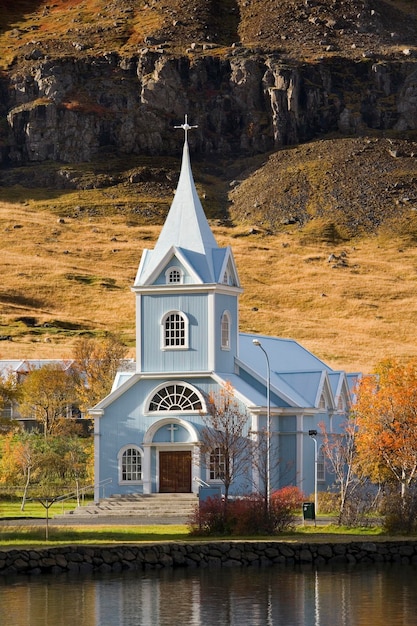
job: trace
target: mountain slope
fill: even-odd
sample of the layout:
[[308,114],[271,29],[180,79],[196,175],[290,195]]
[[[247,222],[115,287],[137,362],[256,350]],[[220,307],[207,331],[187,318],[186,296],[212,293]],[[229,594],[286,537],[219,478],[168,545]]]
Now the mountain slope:
[[0,227],[1,233],[0,358],[67,357],[78,334],[118,331],[131,347],[134,340],[134,301],[130,290],[143,247],[152,247],[165,217],[177,180],[182,133],[173,129],[188,112],[190,121],[200,127],[190,135],[193,168],[202,202],[220,243],[232,245],[245,291],[241,303],[241,330],[294,337],[336,367],[368,371],[383,357],[415,354],[417,203],[417,4],[412,0],[194,0],[109,0],[4,0],[0,14]]
[[361,56],[364,49],[390,56],[401,52],[403,47],[415,47],[417,40],[416,16],[417,10],[413,0],[253,0],[190,0],[186,3],[175,0],[115,0],[108,2],[101,0],[63,0],[30,2],[26,0],[5,0],[0,18],[0,46],[4,52],[3,61],[14,59],[20,60],[36,46],[51,56],[72,55],[75,49],[81,57],[87,53],[101,54],[105,51],[117,51],[126,55],[136,52],[139,46],[165,43],[174,52],[178,53],[193,43],[214,43],[222,47],[228,47],[235,43],[251,48],[280,51],[285,57],[312,58],[337,51],[345,56]]

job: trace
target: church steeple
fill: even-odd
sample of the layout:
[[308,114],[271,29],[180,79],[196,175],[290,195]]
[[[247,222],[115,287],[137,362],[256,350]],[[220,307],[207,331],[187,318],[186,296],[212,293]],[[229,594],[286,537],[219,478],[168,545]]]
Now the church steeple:
[[137,371],[171,373],[212,371],[233,372],[238,342],[238,298],[242,290],[240,286],[231,248],[219,248],[209,225],[196,190],[191,169],[187,136],[192,127],[185,116],[185,123],[178,127],[183,129],[185,134],[181,168],[178,184],[167,218],[153,250],[144,250],[132,290],[136,295],[136,333]]
[[157,242],[153,251],[146,251],[142,260],[135,283],[135,285],[142,285],[151,283],[155,271],[166,258],[170,251],[179,250],[188,260],[203,282],[213,283],[218,282],[218,267],[217,251],[220,251],[207,220],[196,189],[191,168],[187,136],[188,131],[197,127],[188,125],[187,116],[185,116],[185,123],[174,128],[182,128],[185,134],[180,175],[177,187],[171,207]]

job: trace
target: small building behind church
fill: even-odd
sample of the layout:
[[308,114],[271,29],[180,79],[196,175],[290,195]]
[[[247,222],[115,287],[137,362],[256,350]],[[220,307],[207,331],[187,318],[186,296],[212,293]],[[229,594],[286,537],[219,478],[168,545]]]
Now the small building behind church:
[[[334,481],[334,477],[327,472],[320,446],[320,422],[325,425],[327,432],[339,432],[349,413],[351,390],[357,375],[334,370],[294,340],[241,333],[239,329],[239,297],[242,291],[232,249],[219,247],[210,228],[195,187],[191,168],[187,135],[191,128],[185,119],[185,138],[179,182],[166,220],[154,249],[143,251],[133,288],[136,300],[136,368],[134,372],[119,372],[114,382],[112,392],[91,410],[95,423],[95,483],[110,483],[107,494],[198,493],[200,485],[221,486],[221,467],[224,460],[216,449],[206,456],[201,454],[201,438],[208,395],[230,386],[247,416],[247,437],[270,429],[270,491],[289,485],[296,485],[306,494],[312,493],[316,483],[319,490],[326,490]],[[229,492],[236,495],[262,490],[261,478],[249,463],[247,471],[235,481]],[[314,442],[311,431],[319,432]]]

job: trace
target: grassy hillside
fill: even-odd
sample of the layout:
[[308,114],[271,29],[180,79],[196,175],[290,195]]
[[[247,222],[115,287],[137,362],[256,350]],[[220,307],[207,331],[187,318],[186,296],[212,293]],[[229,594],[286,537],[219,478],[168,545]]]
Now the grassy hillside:
[[[415,355],[417,252],[417,137],[389,133],[355,138],[327,137],[320,141],[245,160],[192,164],[198,189],[219,244],[232,245],[244,291],[241,300],[241,330],[293,337],[335,367],[368,371],[383,357]],[[134,351],[134,297],[130,290],[144,246],[153,247],[173,195],[179,171],[178,159],[129,157],[119,161],[110,157],[101,162],[72,164],[44,163],[0,172],[0,274],[0,358],[70,357],[74,339],[81,333],[119,332]],[[11,75],[32,70],[34,50],[50,58],[68,56],[81,58],[114,50],[129,56],[146,47],[163,46],[164,54],[184,54],[196,40],[211,45],[197,54],[225,54],[237,43],[256,51],[276,51],[284,61],[287,57],[307,62],[329,55],[359,60],[376,52],[380,58],[414,59],[417,52],[417,3],[413,0],[250,0],[133,0],[36,0],[4,0],[0,14],[0,66]]]
[[[134,185],[122,181],[118,185],[101,189],[79,189],[33,188],[14,185],[2,190],[0,208],[1,250],[0,263],[2,279],[0,290],[0,358],[70,357],[73,340],[81,333],[100,334],[109,330],[119,333],[134,350],[134,297],[130,290],[143,248],[154,246],[176,183],[145,182]],[[241,300],[241,330],[295,338],[334,367],[369,371],[378,360],[390,356],[407,356],[415,353],[417,253],[413,228],[392,234],[392,229],[365,232],[342,241],[321,217],[311,220],[308,227],[284,222],[273,234],[256,221],[238,220],[216,220],[211,221],[219,245],[232,245],[244,291]],[[202,185],[197,165],[195,175],[201,197],[207,195],[207,203],[221,212],[226,182],[202,175]],[[259,171],[230,192],[235,201],[231,209],[240,206],[235,197],[247,187],[247,203]],[[179,163],[172,162],[172,171],[178,170]]]

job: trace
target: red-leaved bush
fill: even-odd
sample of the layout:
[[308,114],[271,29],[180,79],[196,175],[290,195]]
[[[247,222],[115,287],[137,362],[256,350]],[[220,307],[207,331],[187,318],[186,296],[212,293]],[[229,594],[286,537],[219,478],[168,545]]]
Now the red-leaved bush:
[[209,498],[197,506],[188,522],[191,534],[196,535],[214,536],[231,535],[239,536],[258,535],[269,535],[289,530],[293,528],[300,513],[300,509],[305,496],[297,487],[286,487],[274,492],[271,496],[269,507],[262,496],[254,494],[225,502],[219,498]]

